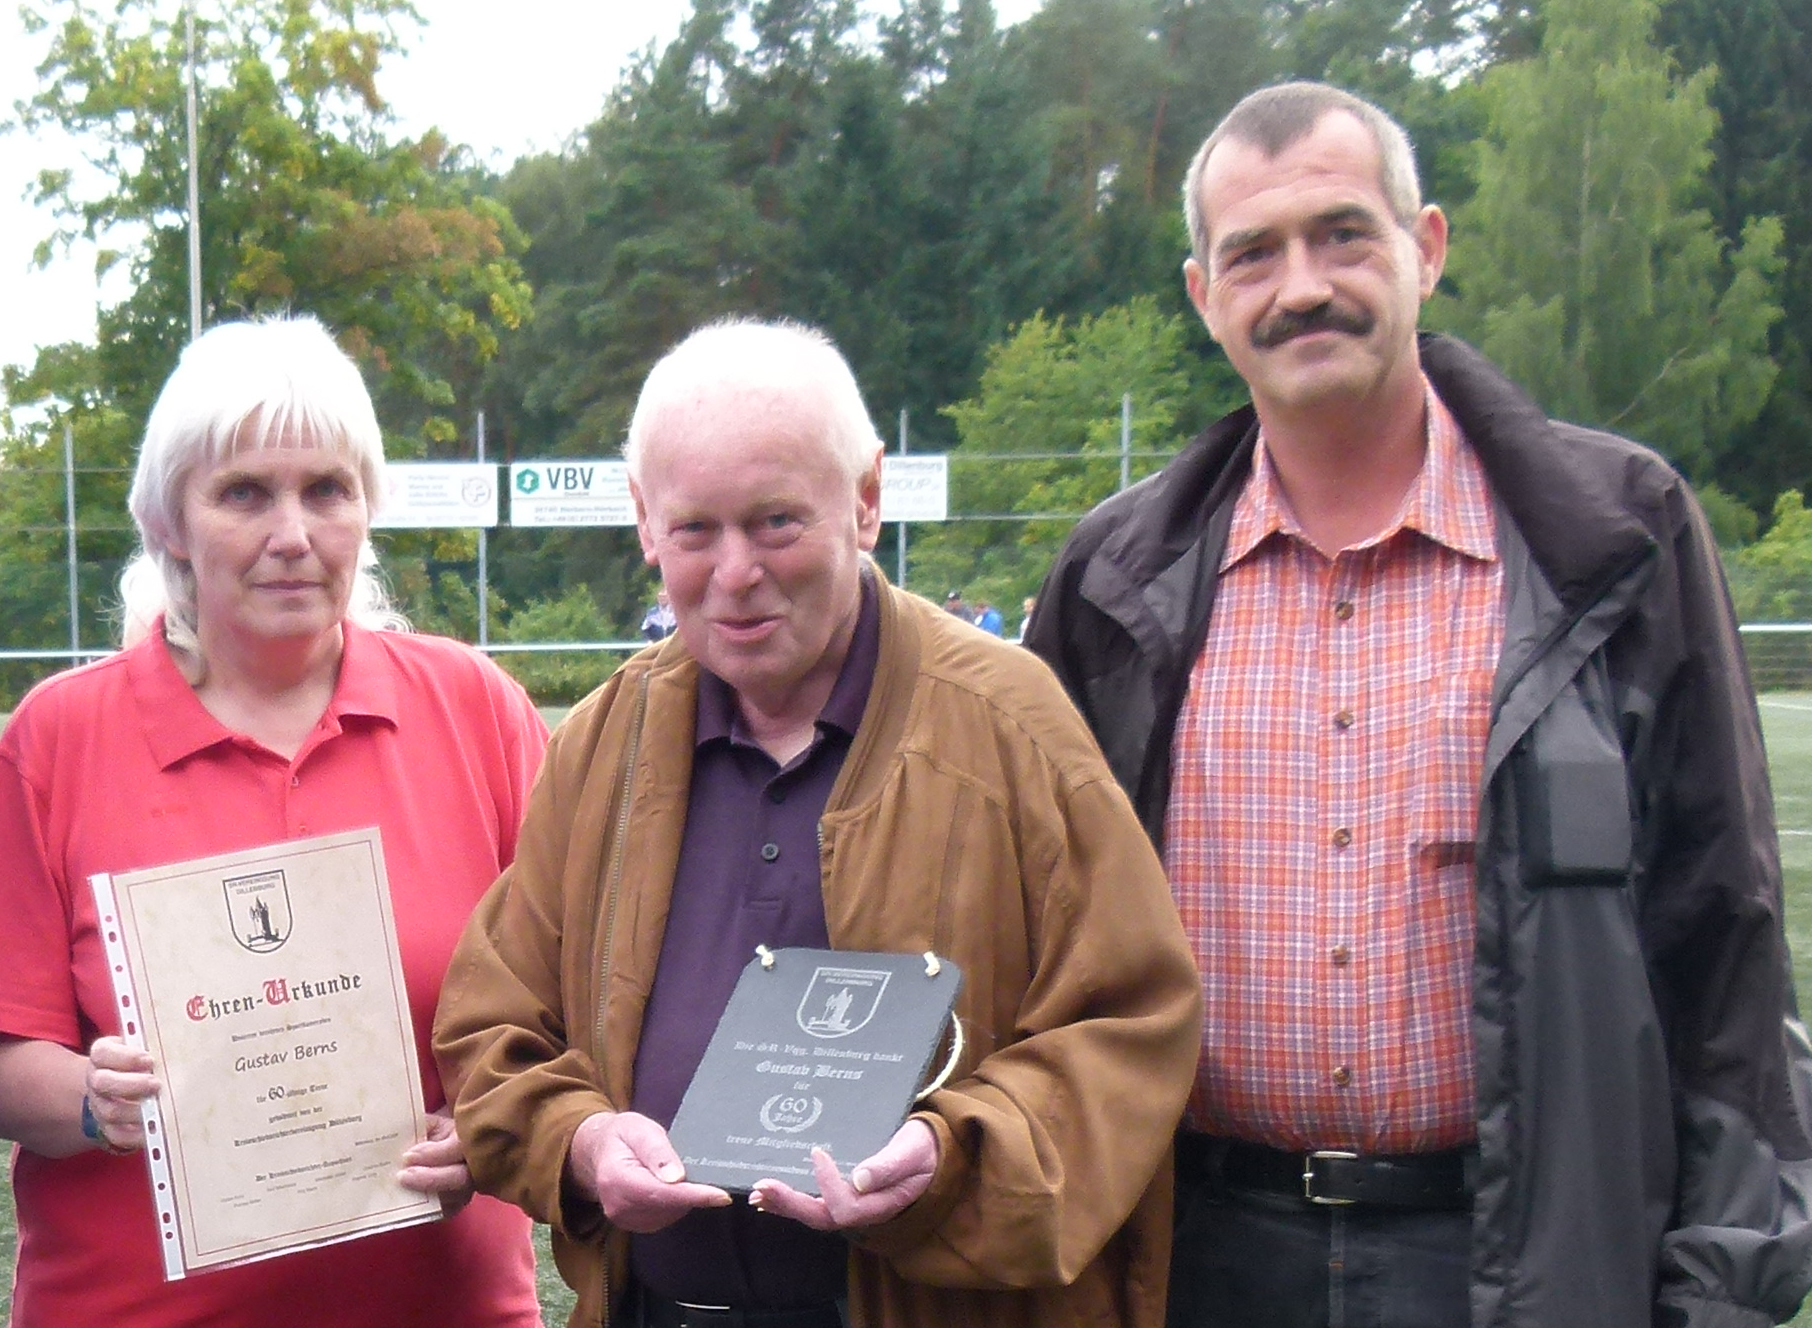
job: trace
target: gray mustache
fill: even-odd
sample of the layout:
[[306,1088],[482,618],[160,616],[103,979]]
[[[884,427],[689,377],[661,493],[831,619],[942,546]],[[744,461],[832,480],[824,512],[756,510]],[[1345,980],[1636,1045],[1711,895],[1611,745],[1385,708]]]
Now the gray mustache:
[[1283,311],[1256,327],[1251,338],[1254,345],[1260,349],[1271,349],[1299,336],[1322,331],[1332,331],[1358,336],[1369,335],[1376,321],[1365,312],[1343,309],[1329,303],[1304,311]]

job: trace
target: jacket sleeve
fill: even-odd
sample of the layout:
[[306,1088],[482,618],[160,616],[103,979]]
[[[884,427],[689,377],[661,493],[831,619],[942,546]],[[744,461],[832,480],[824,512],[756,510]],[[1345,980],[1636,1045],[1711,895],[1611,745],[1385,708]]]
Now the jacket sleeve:
[[1088,530],[1072,533],[1049,570],[1037,597],[1037,608],[1027,625],[1022,644],[1043,659],[1054,670],[1073,703],[1094,729],[1097,717],[1089,711],[1089,694],[1085,682],[1088,672],[1081,659],[1081,644],[1093,635],[1083,632],[1075,619],[1086,610],[1076,587],[1094,543]]
[[[579,1202],[563,1188],[564,1165],[572,1136],[585,1117],[615,1108],[599,1087],[604,1082],[586,1048],[575,1045],[563,998],[564,941],[569,919],[564,889],[569,844],[576,832],[571,804],[576,795],[559,773],[575,765],[570,755],[562,761],[561,744],[580,745],[571,730],[557,735],[530,798],[514,861],[487,893],[467,923],[444,982],[435,1022],[434,1049],[454,1105],[456,1123],[477,1189],[512,1202],[564,1234],[580,1240],[600,1229],[603,1219],[595,1205]],[[574,937],[577,944],[590,946],[588,933]]]
[[[855,1237],[910,1281],[949,1287],[1000,1289],[1070,1285],[1101,1253],[1154,1185],[1154,1175],[1166,1159],[1199,1056],[1202,988],[1163,873],[1123,794],[1103,772],[1064,799],[1057,813],[1035,818],[1022,807],[1026,852],[1018,885],[1006,887],[996,907],[1024,909],[1033,916],[1023,975],[969,973],[982,1053],[964,1077],[927,1100],[925,1118],[938,1136],[941,1160],[929,1193],[893,1222]],[[969,906],[958,925],[988,928]],[[1169,1175],[1160,1178],[1167,1209]],[[991,1000],[1001,1014],[982,1015]]]
[[1682,488],[1675,493],[1678,523],[1658,593],[1675,596],[1681,642],[1680,665],[1658,700],[1647,794],[1654,843],[1644,895],[1645,931],[1674,1074],[1679,1156],[1676,1208],[1662,1244],[1655,1323],[1670,1328],[1751,1328],[1792,1318],[1812,1281],[1812,1153],[1806,1111],[1812,1097],[1812,1051],[1797,1020],[1786,940],[1777,834],[1757,708],[1715,548],[1702,514]]

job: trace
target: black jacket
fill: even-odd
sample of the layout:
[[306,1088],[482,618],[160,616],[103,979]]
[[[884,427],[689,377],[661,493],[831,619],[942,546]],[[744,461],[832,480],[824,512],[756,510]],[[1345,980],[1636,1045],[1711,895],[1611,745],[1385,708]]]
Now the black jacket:
[[[1480,793],[1474,1009],[1481,1181],[1475,1207],[1472,1299],[1474,1328],[1645,1328],[1649,1325],[1745,1328],[1791,1317],[1812,1280],[1812,1144],[1808,1140],[1808,1054],[1795,1012],[1783,925],[1777,839],[1758,718],[1713,538],[1687,485],[1653,452],[1614,436],[1551,421],[1473,349],[1445,337],[1422,341],[1423,369],[1482,461],[1498,506],[1507,614]],[[1248,474],[1257,425],[1250,406],[1217,423],[1159,473],[1105,502],[1079,525],[1046,582],[1026,643],[1052,663],[1090,723],[1160,850],[1174,725],[1205,637],[1234,500]]]

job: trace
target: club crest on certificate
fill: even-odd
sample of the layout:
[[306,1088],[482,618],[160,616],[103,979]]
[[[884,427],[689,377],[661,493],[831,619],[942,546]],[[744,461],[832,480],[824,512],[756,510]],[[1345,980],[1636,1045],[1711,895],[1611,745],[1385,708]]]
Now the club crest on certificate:
[[281,947],[291,934],[293,921],[286,875],[280,868],[222,880],[229,921],[235,940],[246,949],[256,953],[267,953]]

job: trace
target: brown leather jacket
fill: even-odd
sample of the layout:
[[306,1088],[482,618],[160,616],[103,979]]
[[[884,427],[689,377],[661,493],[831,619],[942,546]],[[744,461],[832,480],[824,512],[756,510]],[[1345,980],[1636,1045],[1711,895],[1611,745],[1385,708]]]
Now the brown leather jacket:
[[[981,634],[920,599],[887,587],[881,598],[881,652],[867,709],[821,823],[823,891],[832,945],[848,950],[937,951],[962,965],[966,1051],[949,1084],[927,1100],[922,1116],[937,1134],[941,1159],[929,1192],[892,1222],[854,1235],[849,1296],[856,1325],[1154,1328],[1163,1322],[1170,1212],[1168,1149],[1200,1048],[1200,984],[1158,860],[1086,728],[1045,666],[1029,653]],[[625,1277],[628,1238],[561,1183],[571,1135],[587,1116],[627,1104],[643,1014],[660,950],[687,807],[698,667],[675,637],[637,657],[571,714],[555,735],[511,867],[473,915],[444,984],[435,1038],[476,1184],[552,1224],[559,1268],[580,1297],[571,1323],[599,1328]]]

